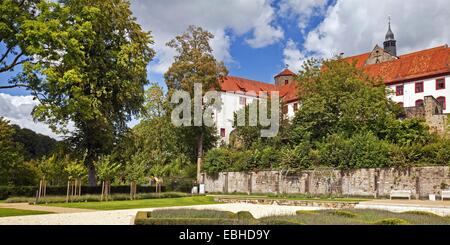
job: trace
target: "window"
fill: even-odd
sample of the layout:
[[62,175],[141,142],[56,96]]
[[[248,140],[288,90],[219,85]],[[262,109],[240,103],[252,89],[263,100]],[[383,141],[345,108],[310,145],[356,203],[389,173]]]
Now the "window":
[[222,138],[224,138],[226,133],[225,128],[221,128],[220,130],[220,134]]
[[284,107],[283,105],[282,112],[283,114],[287,114],[288,112],[288,107],[286,104]]
[[285,85],[288,85],[289,84],[289,80],[285,80]]
[[439,101],[437,102],[441,104],[443,110],[446,110],[446,98],[441,96],[442,97],[439,97],[435,100]]
[[403,89],[403,85],[399,85],[397,86],[396,87],[396,96],[402,96],[404,93]]
[[415,84],[415,93],[420,93],[424,92],[424,83],[422,82],[418,82],[416,83]]
[[246,105],[246,98],[244,97],[240,97],[239,101],[240,105]]
[[404,107],[404,103],[402,102],[400,102],[396,104],[400,105],[399,106],[403,108]]
[[418,100],[417,99],[415,103],[416,107],[419,107],[424,105],[424,101],[421,99]]
[[445,78],[440,78],[442,79],[437,79],[436,82],[436,90],[440,90],[445,89]]
[[298,111],[298,103],[294,103],[293,107],[294,111],[294,112]]

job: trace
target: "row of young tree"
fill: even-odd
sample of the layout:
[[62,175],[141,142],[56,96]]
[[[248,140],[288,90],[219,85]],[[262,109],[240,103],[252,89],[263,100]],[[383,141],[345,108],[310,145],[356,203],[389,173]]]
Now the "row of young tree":
[[205,157],[205,171],[212,173],[223,171],[252,171],[274,169],[293,171],[323,167],[345,169],[387,167],[404,167],[416,165],[446,165],[450,163],[450,141],[447,136],[431,134],[425,122],[419,118],[405,119],[404,110],[388,98],[389,92],[381,80],[367,76],[353,65],[343,61],[339,57],[332,60],[309,60],[297,76],[298,90],[301,105],[292,120],[281,124],[280,134],[274,138],[260,138],[259,128],[249,127],[237,127],[234,137],[235,142],[229,146],[209,151]]
[[[119,167],[121,173],[127,172],[126,176],[143,175],[165,176],[176,175],[195,177],[195,161],[200,166],[204,152],[213,147],[216,141],[213,129],[204,127],[174,128],[170,122],[170,107],[167,97],[177,89],[183,89],[193,94],[193,82],[202,83],[204,88],[216,87],[219,77],[228,74],[225,66],[214,58],[209,44],[212,34],[198,27],[191,26],[184,34],[176,37],[166,45],[178,51],[174,62],[164,76],[168,90],[164,92],[159,86],[153,84],[146,94],[144,88],[150,84],[147,78],[147,66],[156,54],[152,48],[153,38],[150,32],[143,31],[132,14],[129,2],[124,0],[61,0],[57,2],[46,0],[5,0],[0,2],[0,41],[5,48],[0,55],[0,74],[18,70],[17,75],[0,89],[24,87],[40,102],[33,110],[34,119],[46,123],[55,132],[65,136],[60,152],[35,161],[37,166],[46,166],[48,161],[55,162],[54,171],[59,172],[50,177],[50,183],[61,184],[60,178],[67,178],[61,171],[70,165],[65,160],[83,163],[87,170],[89,185],[97,185],[104,169],[97,162],[103,160]],[[140,124],[130,131],[127,124],[133,118],[141,118]],[[124,174],[118,173],[115,178],[123,182]],[[8,174],[17,177],[21,174]],[[9,183],[19,183],[12,181],[5,181]],[[132,174],[131,168],[136,169]]]

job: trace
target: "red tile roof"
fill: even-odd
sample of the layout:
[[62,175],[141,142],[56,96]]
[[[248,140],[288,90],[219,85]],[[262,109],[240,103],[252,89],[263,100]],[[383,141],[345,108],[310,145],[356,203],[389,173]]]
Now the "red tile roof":
[[276,85],[272,84],[266,83],[233,76],[227,76],[222,79],[219,83],[220,87],[222,91],[231,92],[247,92],[252,91],[256,92],[265,91],[269,92],[270,91],[277,91]]
[[[398,59],[377,64],[365,65],[366,60],[370,57],[370,53],[365,53],[360,55],[344,58],[344,61],[351,63],[355,62],[357,68],[361,68],[368,74],[375,77],[380,77],[387,84],[422,78],[430,76],[437,76],[445,74],[450,74],[450,49],[447,45],[399,56]],[[220,82],[221,91],[234,92],[247,92],[252,91],[259,92],[263,91],[267,92],[274,91],[279,91],[281,97],[285,103],[290,103],[298,100],[297,93],[297,87],[295,83],[281,86],[247,79],[233,76],[226,76]],[[290,75],[295,75],[292,71],[286,69],[274,77]]]
[[281,86],[276,86],[275,84],[271,84],[243,78],[232,76],[227,76],[222,79],[219,83],[220,87],[222,91],[231,92],[241,92],[243,93],[253,91],[257,93],[261,92],[265,92],[278,91],[281,98],[286,102],[297,101],[297,91],[295,83],[290,84]]
[[450,75],[450,48],[446,45],[399,56],[398,59],[381,63],[369,65],[365,65],[366,60],[369,58],[370,53],[346,58],[343,60],[351,63],[356,61],[356,67],[361,68],[370,76],[381,78],[386,84],[394,83],[417,79],[432,76],[437,76],[449,73]]
[[286,68],[285,70],[284,70],[280,73],[275,76],[275,78],[282,76],[293,76],[296,74],[294,73],[290,70]]

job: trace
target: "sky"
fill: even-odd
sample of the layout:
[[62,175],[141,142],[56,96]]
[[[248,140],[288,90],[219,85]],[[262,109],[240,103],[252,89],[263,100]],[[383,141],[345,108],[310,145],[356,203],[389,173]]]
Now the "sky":
[[[214,34],[214,39],[210,42],[216,58],[225,62],[230,74],[264,82],[273,83],[273,77],[287,66],[294,71],[298,71],[305,60],[311,57],[329,58],[341,53],[345,56],[355,55],[371,51],[376,44],[382,45],[390,16],[392,21],[392,29],[396,36],[398,53],[403,54],[450,43],[450,14],[450,5],[447,0],[412,0],[406,1],[386,0],[212,0],[131,0],[131,8],[139,24],[147,31],[151,31],[155,43],[153,47],[157,54],[148,67],[148,80],[164,85],[163,75],[173,61],[174,50],[164,44],[182,32],[190,25],[200,26]],[[53,137],[57,137],[43,123],[33,122],[30,112],[37,102],[33,101],[28,91],[21,89],[0,90],[0,115],[19,125]],[[10,77],[20,69],[8,74],[0,74],[0,84],[4,85]],[[138,120],[133,120],[129,125],[135,125]],[[0,44],[0,51],[4,48]]]

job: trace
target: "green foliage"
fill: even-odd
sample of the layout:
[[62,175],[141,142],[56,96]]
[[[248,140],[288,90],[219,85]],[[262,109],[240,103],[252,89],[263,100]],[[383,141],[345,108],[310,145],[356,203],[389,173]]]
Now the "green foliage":
[[388,218],[380,220],[374,222],[373,224],[376,225],[406,225],[410,224],[409,222],[403,219],[397,218]]
[[28,161],[33,159],[34,160],[38,159],[44,156],[49,155],[55,151],[57,144],[56,140],[45,135],[39,134],[29,129],[23,128],[16,125],[12,125],[15,131],[12,137],[13,141],[21,145],[22,145],[23,151],[24,160]]
[[31,168],[31,166],[23,161],[22,149],[21,145],[13,141],[13,136],[15,131],[14,128],[9,125],[9,121],[4,120],[3,117],[0,117],[0,185],[6,185],[10,184],[15,185],[30,184],[34,184],[36,178],[35,174]]
[[89,170],[90,184],[95,184],[95,169],[92,162],[100,155],[110,153],[116,142],[127,129],[126,122],[141,111],[144,98],[144,87],[147,83],[147,64],[155,55],[150,46],[153,42],[149,33],[142,30],[132,15],[129,2],[122,0],[69,0],[62,3],[42,1],[38,4],[38,13],[34,19],[25,22],[22,26],[22,32],[18,34],[17,38],[29,44],[25,50],[30,56],[43,58],[23,64],[23,71],[17,79],[30,87],[40,103],[34,110],[34,117],[49,124],[55,132],[67,132],[67,124],[72,122],[77,130],[72,133],[71,141],[73,148],[83,153],[87,150],[86,164]]
[[353,218],[358,216],[358,215],[352,212],[343,210],[336,210],[331,212],[334,215],[341,216],[349,218]]
[[390,165],[389,150],[390,145],[387,143],[378,139],[371,132],[366,134],[357,134],[350,138],[344,137],[346,136],[334,134],[327,137],[325,141],[319,144],[318,147],[320,154],[320,163],[324,165],[342,169],[366,168],[381,167],[386,167]]
[[312,145],[308,142],[303,142],[292,148],[288,147],[284,147],[281,151],[280,164],[280,169],[288,169],[297,170],[308,169],[317,164],[318,164],[318,152],[313,149]]
[[114,162],[112,161],[110,156],[101,156],[95,163],[95,165],[97,169],[98,175],[98,179],[102,181],[112,181],[119,176],[116,175],[118,174],[121,167],[120,163]]
[[87,171],[86,167],[83,164],[75,162],[72,162],[64,168],[64,169],[67,174],[69,179],[83,179],[85,176],[86,178]]
[[228,149],[224,148],[216,148],[216,149],[209,150],[205,156],[204,161],[203,169],[208,173],[216,173],[224,171],[230,169],[231,165],[230,152]]
[[255,219],[253,215],[250,212],[246,211],[239,211],[237,214],[237,218],[240,220],[251,220]]
[[349,136],[359,132],[372,132],[376,135],[386,128],[387,121],[395,120],[397,111],[393,102],[387,99],[388,94],[386,88],[378,81],[366,76],[362,71],[347,63],[340,60],[328,60],[321,63],[313,63],[307,64],[298,76],[299,91],[299,95],[302,100],[302,104],[293,121],[291,140],[297,142],[307,138],[313,141],[322,140],[330,134],[338,133]]

